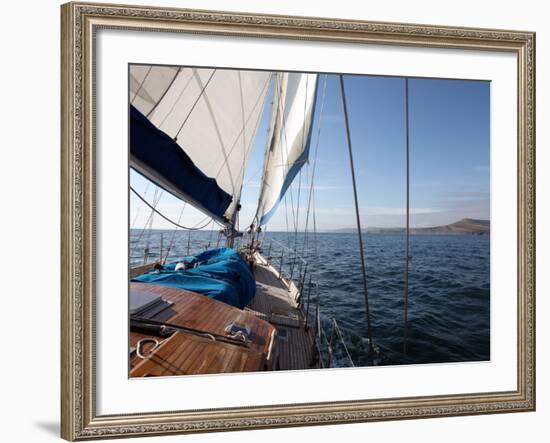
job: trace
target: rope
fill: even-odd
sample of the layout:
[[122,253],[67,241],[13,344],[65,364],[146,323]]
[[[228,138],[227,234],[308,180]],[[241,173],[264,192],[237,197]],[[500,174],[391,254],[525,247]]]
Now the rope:
[[[141,208],[141,206],[140,205],[137,209],[137,210],[131,225],[131,229],[133,229],[134,228],[138,218]],[[146,198],[151,182],[148,181],[144,192],[144,195]]]
[[130,186],[130,190],[148,206],[154,212],[173,225],[182,229],[190,231],[199,230],[204,228],[210,224],[214,219],[208,217],[206,218],[211,219],[205,224],[199,227],[198,224],[203,223],[204,219],[192,227],[187,227],[175,222],[169,218],[159,211],[141,196],[134,188]]
[[306,216],[305,229],[306,236],[304,239],[304,244],[302,252],[303,256],[305,253],[307,237],[307,233],[309,221],[309,216],[312,200],[314,185],[314,179],[316,170],[316,166],[318,154],[323,116],[327,81],[327,75],[325,75],[321,105],[317,137],[311,176],[307,210]]
[[[153,214],[152,210],[145,224],[137,238],[132,249],[131,253],[132,257],[136,249],[139,245],[139,243],[150,222],[153,215]],[[155,188],[155,193],[153,197],[153,205],[155,208],[158,204],[162,195],[162,193],[158,196],[158,200],[157,198],[157,194],[158,188]],[[151,204],[147,206],[151,207]]]
[[[176,233],[178,228],[176,227],[173,231],[171,239],[169,245],[167,249],[166,255],[162,263],[164,263],[168,260],[170,252],[175,240]],[[180,223],[184,210],[186,206],[186,202],[184,202],[178,218],[178,224]],[[162,261],[162,256],[161,259]]]
[[[302,256],[306,255],[305,254],[308,241],[308,229],[309,209],[310,211],[309,202],[309,193],[306,198],[308,205],[306,209],[306,218],[304,226],[304,236],[302,248]],[[306,189],[310,189],[313,178],[311,174],[313,173],[313,169],[314,168],[310,168],[310,161],[306,165]],[[312,171],[310,174],[310,169],[312,169]]]
[[[246,138],[245,129],[257,107],[263,94],[269,83],[270,78],[269,77],[255,102],[253,107],[245,121],[244,119],[244,115],[242,115],[243,124],[240,131],[228,152],[227,157],[231,156],[232,153],[237,145],[239,139],[243,134],[243,148],[245,149],[243,152],[243,163],[244,163],[250,150],[253,141],[253,137],[251,138],[249,148],[246,147]],[[225,163],[220,166],[214,177],[218,178],[221,171],[225,165]],[[261,120],[261,118],[258,118],[254,131],[251,133],[255,134]],[[242,171],[239,171],[239,176],[244,169],[244,165]],[[211,166],[215,165],[214,161]],[[241,111],[244,113],[244,110]],[[262,167],[263,170],[263,164]]]
[[315,194],[315,190],[313,187],[313,195],[312,199],[313,211],[313,223],[314,235],[315,255],[316,259],[318,259],[319,258],[317,236],[317,230],[316,215]]
[[[177,141],[177,138],[194,110],[200,99],[203,95],[208,85],[212,79],[216,71],[216,69],[215,68],[205,84],[202,88],[199,95],[196,99],[187,115],[181,125],[179,129],[174,137],[174,141]],[[196,71],[195,69],[194,71],[194,75],[197,76]]]
[[[234,175],[228,161],[229,159],[227,152],[226,144],[223,138],[221,130],[212,105],[207,95],[204,93],[204,104],[209,115],[220,149],[224,159],[223,165],[226,166],[227,173],[229,181],[230,181],[231,189],[230,195],[235,195],[235,191],[236,187],[235,182]],[[200,78],[197,77],[197,80],[201,86],[202,84]],[[203,91],[205,91],[208,83],[203,86]],[[212,79],[210,77],[209,81]]]
[[150,65],[148,70],[141,82],[133,97],[131,101],[131,104],[133,104],[136,98],[141,90],[151,71],[153,66],[151,65]]
[[335,327],[335,330],[341,342],[352,367],[355,367],[355,365],[347,346],[342,334],[339,326],[336,320],[336,318],[333,318],[333,322]]
[[373,352],[371,321],[368,297],[367,284],[367,277],[366,273],[364,251],[360,217],[357,192],[353,155],[349,127],[349,123],[343,76],[339,74],[342,101],[344,113],[346,136],[347,141],[352,179],[357,227],[360,251],[361,266],[361,270],[363,281],[366,313],[368,328],[369,346],[369,350]]
[[296,214],[296,219],[294,223],[294,259],[291,266],[291,275],[293,274],[294,268],[296,262],[297,250],[298,238],[299,216],[300,202],[300,198],[302,179],[302,169],[300,169],[298,180],[298,186]]
[[171,323],[160,321],[154,319],[135,316],[131,316],[131,327],[158,327],[163,334],[168,334],[172,331],[191,334],[208,338],[215,342],[217,341],[244,347],[248,347],[248,342],[229,336],[222,335],[212,332]]
[[156,109],[160,103],[164,98],[169,90],[170,90],[172,86],[182,69],[183,68],[179,67],[171,81],[161,96],[147,114],[146,116],[149,120],[152,114]]
[[211,229],[210,232],[208,243],[206,246],[206,250],[207,249],[211,246],[212,242],[213,235],[214,231],[215,230]]
[[[233,188],[233,198],[236,204],[233,208],[233,214],[238,215],[238,206],[240,203],[240,198],[242,193],[244,177],[245,177],[247,160],[253,147],[254,137],[251,137],[248,147],[246,144],[246,134],[245,129],[249,122],[259,103],[261,98],[269,84],[270,83],[271,75],[270,75],[263,88],[247,118],[244,121],[244,113],[242,93],[242,88],[241,90],[242,128],[229,151],[223,164],[219,168],[215,176],[216,180],[218,178],[225,165],[228,169],[227,163],[237,143],[242,134],[243,140],[243,158],[237,176],[237,180],[241,182],[240,187],[237,192]],[[261,115],[259,115],[256,121],[252,134],[256,134],[261,122]],[[267,96],[265,94],[262,108],[265,103],[265,99]],[[237,230],[233,225],[233,231]],[[240,74],[239,76],[239,84],[240,82]],[[234,243],[232,239],[231,244]]]
[[174,102],[170,109],[165,115],[161,122],[160,122],[158,126],[159,130],[163,126],[167,119],[171,114],[180,100],[182,96],[187,89],[194,77],[194,75],[192,74],[180,92],[177,98]]
[[[148,223],[145,225],[144,230],[147,229],[146,238],[145,255],[148,255],[149,248],[150,246],[151,230],[153,225],[154,219],[154,213],[152,210],[148,219]],[[159,196],[158,189],[159,188],[155,188],[155,194],[154,192],[153,202],[157,202],[155,204],[156,207],[162,195],[162,191]],[[157,200],[157,196],[158,194],[158,198]]]
[[[295,255],[297,250],[298,238],[299,217],[300,207],[300,199],[302,183],[302,168],[300,168],[298,183],[297,206],[296,213],[296,217],[294,241]],[[309,76],[306,76],[306,80],[305,95],[306,99],[304,101],[303,118],[304,123],[306,119],[307,107],[307,103],[309,80]],[[304,146],[305,138],[305,123],[302,127],[302,146]]]
[[[288,141],[286,131],[286,121],[283,103],[282,102],[282,82],[280,78],[278,78],[279,82],[278,83],[279,94],[278,95],[278,107],[280,108],[282,116],[282,126],[279,131],[283,133],[285,151],[286,155],[286,161],[283,157],[283,150],[280,151],[281,155],[281,165],[286,168],[285,173],[288,173],[289,166],[288,161]],[[296,229],[294,208],[293,187],[292,182],[288,189],[290,196],[290,204],[292,212],[292,219],[294,224],[294,228]],[[290,235],[289,237],[289,248],[290,246]]]
[[404,288],[404,310],[403,317],[404,327],[403,352],[406,356],[406,349],[408,329],[408,297],[409,275],[410,247],[410,226],[409,222],[410,218],[410,157],[409,134],[409,86],[408,78],[405,78],[405,130],[406,152],[406,234],[405,257]]
[[266,133],[266,146],[264,150],[264,156],[261,170],[263,171],[261,179],[260,188],[258,195],[258,202],[256,206],[256,211],[252,220],[252,224],[257,223],[259,226],[259,213],[264,210],[264,205],[262,202],[265,190],[265,180],[267,173],[267,166],[269,161],[271,140],[270,134],[273,135],[276,127],[277,127],[277,119],[278,113],[274,111],[275,97],[277,93],[276,86],[276,82],[278,82],[279,75],[274,76],[272,72],[269,83],[272,89],[270,106],[271,114],[271,119],[270,117]]
[[287,196],[285,193],[285,212],[286,226],[286,230],[287,244],[290,249],[290,235],[288,217],[288,207]]
[[[136,346],[136,350],[135,351],[137,356],[141,359],[145,359],[152,355],[164,341],[164,340],[160,341],[153,338],[144,338],[140,340],[139,340]],[[150,350],[147,356],[145,356],[142,352],[142,346],[147,343],[151,343],[155,345],[150,349]]]

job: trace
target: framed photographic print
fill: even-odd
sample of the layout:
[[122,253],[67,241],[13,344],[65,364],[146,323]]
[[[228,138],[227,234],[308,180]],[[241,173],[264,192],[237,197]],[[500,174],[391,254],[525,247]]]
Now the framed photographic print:
[[62,437],[71,440],[522,411],[535,409],[535,217],[534,141],[535,35],[527,32],[109,5],[68,3],[62,9]]

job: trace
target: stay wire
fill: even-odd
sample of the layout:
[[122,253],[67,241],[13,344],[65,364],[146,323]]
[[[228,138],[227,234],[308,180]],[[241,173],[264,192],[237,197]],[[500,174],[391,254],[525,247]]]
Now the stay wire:
[[369,346],[371,353],[374,349],[372,339],[372,334],[371,321],[367,285],[367,278],[365,262],[363,241],[358,200],[357,189],[354,164],[352,147],[349,126],[349,122],[346,98],[344,84],[343,75],[339,74],[341,93],[344,115],[346,134],[352,179],[356,218],[357,230],[359,243],[361,266],[365,303],[368,330]]
[[[208,216],[196,225],[192,227],[185,226],[175,222],[166,216],[158,210],[142,197],[134,188],[130,186],[130,190],[148,206],[154,212],[173,225],[181,229],[189,231],[193,231],[202,229],[209,225],[213,221],[219,224],[219,223],[209,216]],[[201,226],[197,225],[201,223],[206,219],[210,219],[207,223]]]

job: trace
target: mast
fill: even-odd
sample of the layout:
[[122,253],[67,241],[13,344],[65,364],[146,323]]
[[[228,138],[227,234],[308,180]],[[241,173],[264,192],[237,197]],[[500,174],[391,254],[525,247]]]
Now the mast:
[[303,166],[308,160],[316,97],[318,75],[303,73],[279,73],[274,84],[272,115],[266,149],[260,194],[256,213],[254,220],[258,226],[265,225],[277,210],[278,206]]
[[373,352],[373,347],[371,321],[367,285],[367,278],[365,262],[363,242],[360,218],[356,182],[350,132],[345,90],[344,85],[343,76],[341,73],[339,76],[345,124],[348,149],[352,179],[354,198],[357,228],[360,252],[361,266],[365,303],[366,314],[368,329],[369,347],[369,351]]

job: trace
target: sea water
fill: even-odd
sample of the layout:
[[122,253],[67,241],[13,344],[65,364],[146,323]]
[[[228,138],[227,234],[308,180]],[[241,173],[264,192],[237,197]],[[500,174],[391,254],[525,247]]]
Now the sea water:
[[[410,237],[410,250],[407,324],[404,323],[405,235],[365,234],[363,238],[373,344],[380,351],[376,363],[384,365],[478,361],[490,360],[490,237],[485,235],[414,235]],[[353,362],[357,367],[372,362],[367,339],[369,334],[366,312],[365,298],[357,234],[335,233],[302,234],[270,232],[261,235],[263,254],[272,256],[272,264],[279,268],[282,259],[284,275],[297,279],[304,274],[304,267],[295,257],[302,257],[307,263],[303,301],[308,310],[312,325],[318,300],[325,345],[331,334],[332,319],[336,319]],[[161,233],[163,240],[163,257],[170,248],[168,261],[212,247],[223,246],[225,241],[218,231],[192,231],[130,230],[130,264],[135,265],[143,263],[144,249],[149,244],[149,262],[159,258]],[[348,367],[350,363],[344,348],[335,338],[335,356],[331,365]],[[240,245],[245,245],[245,238],[240,240]],[[310,276],[313,283],[309,291]]]

